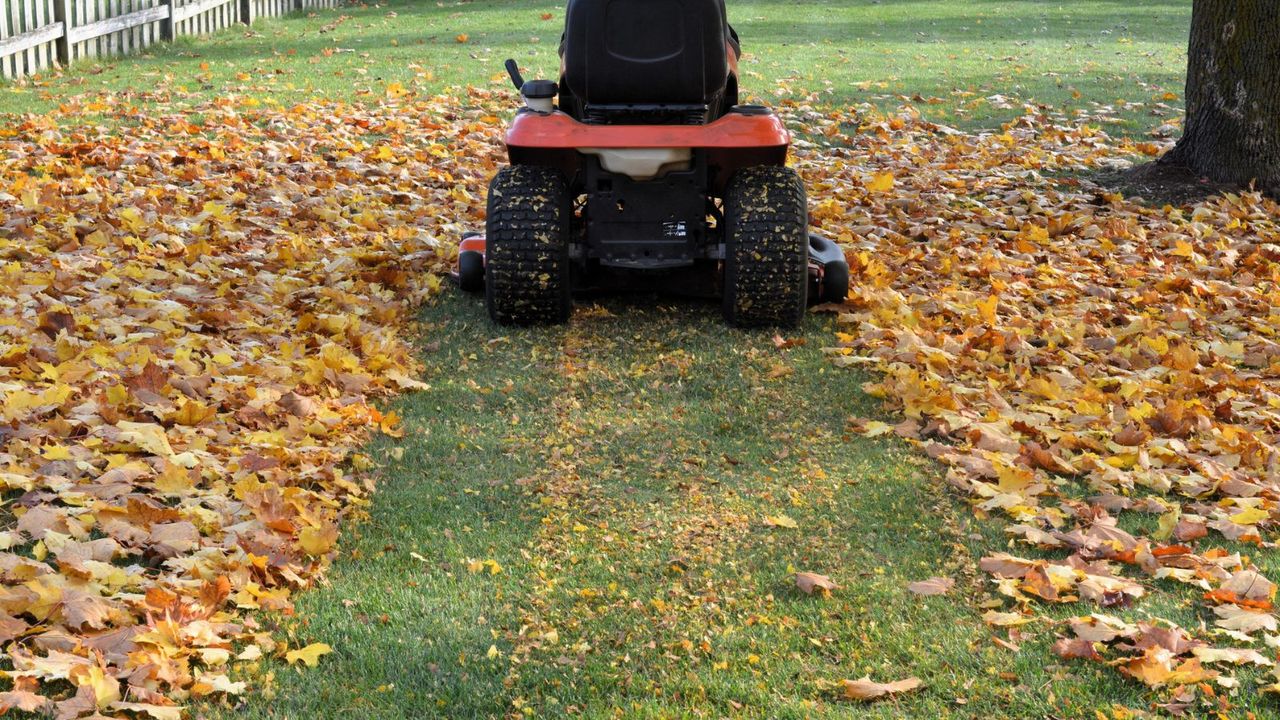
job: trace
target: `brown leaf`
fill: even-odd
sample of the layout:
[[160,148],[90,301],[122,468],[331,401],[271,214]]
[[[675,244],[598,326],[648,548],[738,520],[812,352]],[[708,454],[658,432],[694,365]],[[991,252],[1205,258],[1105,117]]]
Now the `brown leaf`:
[[1118,626],[1104,618],[1087,616],[1074,618],[1069,621],[1072,631],[1077,637],[1090,643],[1097,642],[1107,643],[1119,637],[1127,636],[1137,628]]
[[776,349],[782,350],[805,345],[807,341],[805,338],[796,338],[786,339],[778,334],[774,334],[772,341]]
[[1052,648],[1053,653],[1061,657],[1071,659],[1078,659],[1101,660],[1102,658],[1091,641],[1081,638],[1060,639],[1055,642]]
[[1229,630],[1245,633],[1251,633],[1261,630],[1274,633],[1277,629],[1277,619],[1268,612],[1243,608],[1237,605],[1226,604],[1214,607],[1213,611],[1218,617],[1215,624],[1219,627]]
[[916,595],[925,596],[943,595],[950,591],[954,585],[955,581],[950,578],[932,577],[926,580],[913,582],[907,585],[907,589]]
[[1075,469],[1065,461],[1048,450],[1043,448],[1037,443],[1031,442],[1025,444],[1022,449],[1022,458],[1026,464],[1034,468],[1039,468],[1055,474],[1071,475],[1076,473]]
[[1021,578],[1036,566],[1033,562],[1014,557],[1003,553],[999,553],[995,555],[982,558],[978,564],[982,571],[1006,578]]
[[1205,537],[1208,533],[1205,523],[1184,519],[1179,519],[1173,531],[1173,535],[1178,541],[1187,542]]
[[1276,585],[1271,582],[1260,573],[1252,570],[1243,570],[1233,574],[1231,578],[1222,585],[1222,589],[1235,594],[1236,596],[1250,600],[1258,600],[1269,601],[1274,598],[1276,591]]
[[843,697],[848,700],[869,701],[914,690],[921,687],[922,683],[918,678],[912,677],[902,680],[886,683],[874,682],[867,676],[857,680],[843,680]]
[[1119,445],[1132,447],[1140,445],[1146,441],[1149,435],[1135,424],[1130,423],[1113,435],[1113,440]]
[[105,628],[111,615],[112,605],[100,596],[76,589],[70,588],[63,592],[60,610],[61,615],[65,618],[69,627],[76,629],[88,628],[97,629]]
[[838,589],[838,585],[827,576],[808,572],[797,572],[795,575],[795,582],[797,587],[806,594],[827,594],[834,590]]
[[28,624],[24,621],[4,613],[0,611],[0,644],[6,644],[28,629]]
[[51,337],[55,337],[62,331],[74,330],[75,326],[75,320],[71,313],[64,310],[42,312],[39,316],[38,329],[43,331]]
[[74,720],[95,711],[97,707],[97,695],[92,685],[86,684],[77,687],[75,695],[70,698],[56,703],[55,720]]
[[153,526],[149,540],[154,551],[162,557],[169,557],[194,550],[199,544],[200,534],[197,528],[190,522],[161,523]]
[[277,404],[283,409],[290,414],[299,417],[309,417],[315,414],[317,407],[316,402],[311,398],[291,392],[282,396]]
[[46,711],[52,703],[49,699],[37,694],[38,682],[35,678],[19,676],[13,678],[13,689],[6,692],[0,692],[0,715],[6,714],[8,710],[15,709],[30,713]]
[[163,393],[164,389],[168,383],[169,372],[153,361],[149,360],[140,372],[124,379],[124,385],[135,392],[146,391],[159,395]]
[[1144,650],[1158,648],[1166,650],[1173,656],[1183,655],[1195,647],[1203,645],[1202,642],[1190,639],[1182,628],[1158,626],[1147,623],[1139,623],[1138,632],[1132,639],[1133,648]]

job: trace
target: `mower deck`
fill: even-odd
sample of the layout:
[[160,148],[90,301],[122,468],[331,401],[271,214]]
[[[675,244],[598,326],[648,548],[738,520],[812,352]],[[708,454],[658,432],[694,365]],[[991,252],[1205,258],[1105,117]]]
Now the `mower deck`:
[[[600,267],[572,289],[574,294],[586,294],[603,291],[656,290],[686,297],[712,298],[721,296],[723,290],[716,261],[696,263],[658,273]],[[807,301],[810,305],[826,302],[841,303],[846,298],[849,285],[849,269],[842,250],[835,242],[812,232],[809,236],[808,288]],[[459,258],[449,276],[464,292],[479,294],[485,291],[484,266],[487,241],[483,233],[471,231],[464,234],[459,247]]]

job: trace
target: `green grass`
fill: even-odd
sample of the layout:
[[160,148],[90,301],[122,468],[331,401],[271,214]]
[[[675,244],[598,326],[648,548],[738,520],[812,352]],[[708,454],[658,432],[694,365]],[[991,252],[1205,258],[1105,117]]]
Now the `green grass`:
[[[908,101],[933,118],[962,127],[986,127],[1017,117],[1027,101],[1068,112],[1088,111],[1126,133],[1140,133],[1180,115],[1190,3],[1183,0],[973,0],[896,0],[841,2],[829,0],[730,1],[730,18],[745,42],[742,87],[749,96],[766,101],[789,99],[836,105],[867,103],[890,109]],[[383,4],[261,21],[251,32],[231,31],[206,39],[154,47],[146,57],[77,66],[70,74],[0,88],[0,110],[40,113],[72,98],[105,92],[137,101],[190,105],[217,95],[238,95],[286,105],[315,97],[351,99],[381,98],[390,82],[433,94],[449,86],[506,87],[501,61],[515,56],[530,75],[554,77],[564,4],[502,0],[447,2],[396,0]],[[997,94],[1010,99],[1011,107],[1001,107]]]
[[[975,717],[1075,716],[1116,703],[1145,706],[1144,693],[1105,668],[1083,664],[1044,667],[1051,629],[1033,625],[1020,654],[995,646],[975,607],[988,597],[970,552],[994,545],[994,524],[983,525],[947,496],[934,465],[899,443],[846,435],[847,417],[877,414],[855,373],[833,369],[819,349],[833,334],[829,316],[811,316],[798,335],[805,345],[779,351],[770,336],[727,330],[712,305],[630,296],[586,304],[568,327],[510,332],[489,325],[480,301],[450,293],[423,311],[432,345],[424,354],[431,389],[399,400],[408,436],[375,443],[370,452],[383,467],[370,521],[348,535],[328,585],[304,594],[286,632],[296,643],[325,641],[337,648],[315,671],[272,665],[269,691],[232,710],[209,707],[203,715],[256,718],[486,718],[525,713],[532,717],[637,718]],[[917,675],[926,688],[899,700],[861,707],[839,700],[835,683],[867,674],[882,681]],[[792,583],[796,570],[827,574],[842,586],[828,598],[805,596]],[[907,592],[906,583],[940,574],[959,580],[951,596],[920,599]],[[794,518],[796,529],[769,527],[766,517]],[[495,560],[501,572],[473,572],[471,564]]]

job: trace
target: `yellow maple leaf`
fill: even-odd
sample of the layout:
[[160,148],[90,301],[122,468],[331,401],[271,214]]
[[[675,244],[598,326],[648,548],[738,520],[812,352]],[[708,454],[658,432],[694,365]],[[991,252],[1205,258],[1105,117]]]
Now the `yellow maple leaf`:
[[290,651],[286,653],[286,661],[291,664],[303,663],[309,667],[316,667],[321,656],[331,653],[333,649],[328,644],[321,642],[311,644],[299,649]]
[[1048,229],[1037,225],[1029,225],[1025,228],[1024,235],[1028,240],[1040,244],[1047,243],[1050,238]]
[[115,710],[131,711],[139,716],[144,714],[155,720],[181,720],[183,713],[183,707],[175,705],[161,705],[144,703],[124,702],[115,702],[110,706]]
[[154,486],[161,493],[167,495],[182,495],[190,492],[194,487],[193,479],[187,469],[172,463],[166,463],[164,470],[154,479]]
[[867,190],[874,193],[884,193],[889,191],[894,187],[895,179],[893,172],[889,171],[886,171],[875,174],[865,185]]
[[154,455],[168,457],[174,454],[162,426],[152,423],[142,423],[127,421],[119,421],[115,426],[121,431],[119,436],[121,441],[135,446]]
[[146,222],[137,208],[131,207],[125,207],[117,211],[117,216],[128,231],[134,233],[139,233],[146,227]]
[[129,396],[128,389],[121,385],[113,385],[105,391],[106,398],[111,405],[120,405],[126,402]]
[[69,679],[78,686],[89,686],[93,688],[98,709],[103,711],[121,699],[120,684],[118,680],[106,674],[98,664],[75,666],[70,672]]
[[859,433],[865,437],[876,437],[888,434],[894,432],[894,426],[882,421],[867,421]]
[[1241,525],[1253,525],[1269,518],[1270,514],[1268,511],[1257,507],[1251,507],[1230,516],[1230,520],[1234,523]]
[[181,425],[193,427],[197,426],[216,415],[216,409],[197,401],[186,401],[170,417],[173,422]]
[[985,300],[979,301],[975,305],[981,319],[985,323],[989,325],[995,325],[998,321],[997,311],[999,300],[998,296],[993,295]]
[[325,525],[320,527],[311,526],[303,528],[299,533],[298,544],[308,555],[319,556],[326,554],[334,545],[338,536],[338,528],[333,525]]
[[62,445],[52,445],[46,447],[41,454],[45,459],[53,461],[62,460],[71,460],[72,456],[69,448]]
[[490,559],[484,560],[470,560],[468,563],[468,570],[472,573],[480,573],[487,569],[490,575],[496,575],[502,571],[502,566],[496,560]]

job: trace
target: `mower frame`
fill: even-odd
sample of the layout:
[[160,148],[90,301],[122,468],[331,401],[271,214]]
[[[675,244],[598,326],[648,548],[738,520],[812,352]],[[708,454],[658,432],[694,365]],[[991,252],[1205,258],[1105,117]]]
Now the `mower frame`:
[[[705,125],[589,125],[556,110],[545,113],[524,108],[519,111],[504,137],[511,164],[553,167],[570,179],[570,195],[584,197],[570,242],[569,257],[580,267],[592,262],[615,268],[649,270],[683,267],[702,260],[723,261],[725,248],[718,227],[707,226],[708,215],[723,223],[720,205],[707,199],[723,197],[728,180],[739,170],[760,165],[784,166],[792,138],[779,117],[764,106],[736,106],[722,118]],[[817,235],[809,235],[809,302],[842,301],[847,291],[848,271],[842,250],[832,241]],[[659,149],[682,148],[692,152],[688,169],[667,172],[650,179],[638,179],[603,169],[599,154],[605,150]],[[485,234],[468,231],[459,246],[459,262],[452,277],[468,292],[484,291]]]

